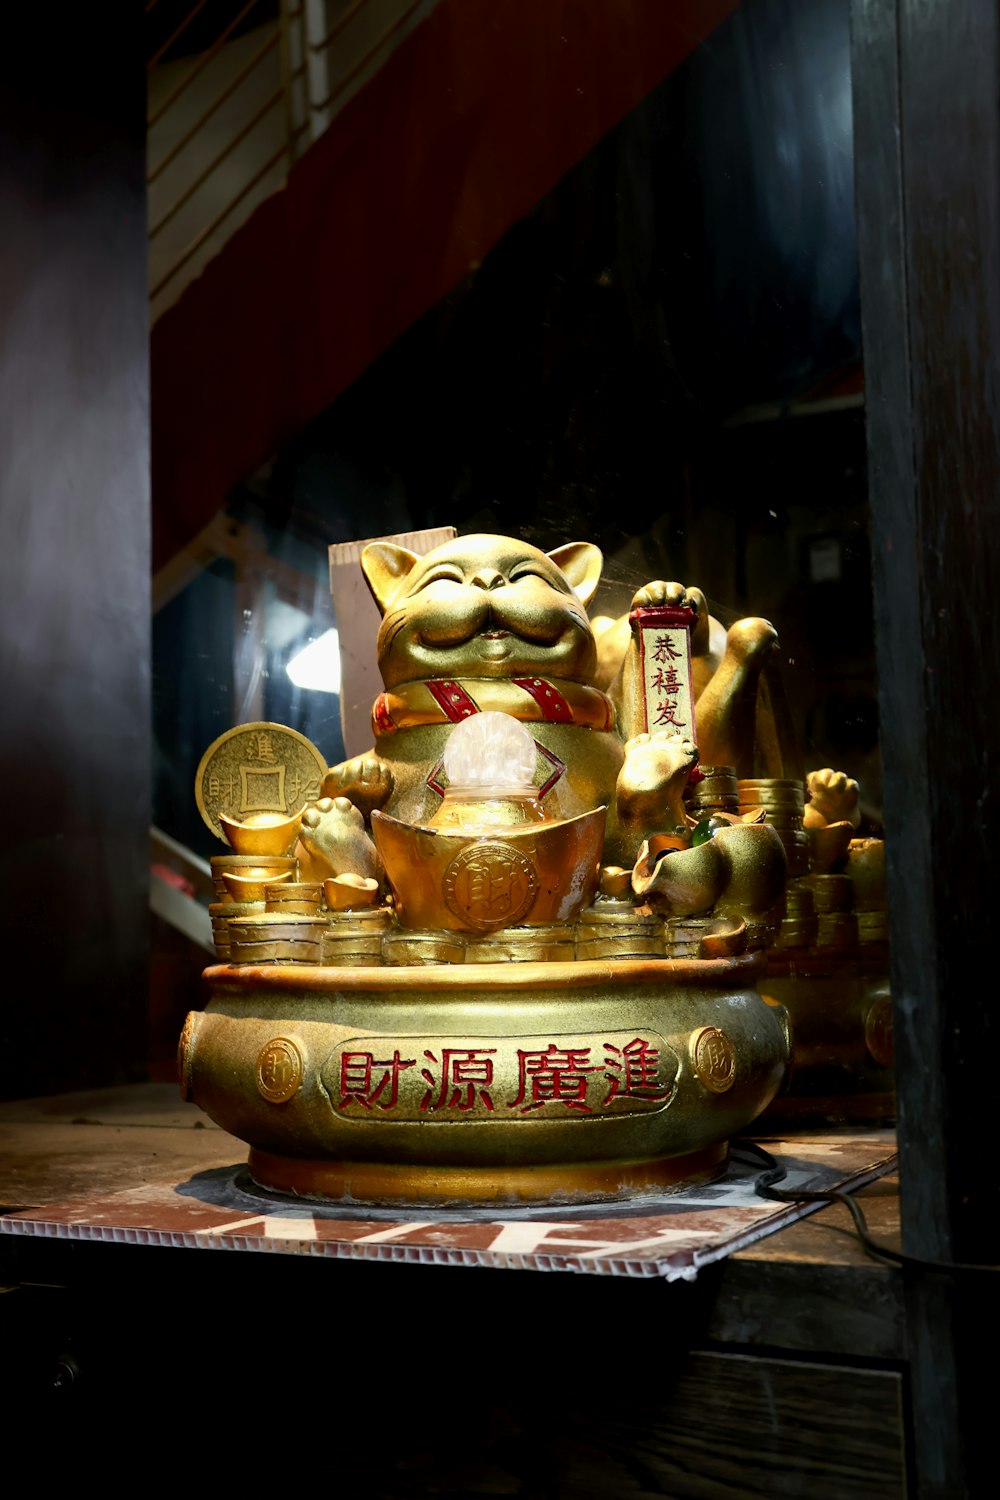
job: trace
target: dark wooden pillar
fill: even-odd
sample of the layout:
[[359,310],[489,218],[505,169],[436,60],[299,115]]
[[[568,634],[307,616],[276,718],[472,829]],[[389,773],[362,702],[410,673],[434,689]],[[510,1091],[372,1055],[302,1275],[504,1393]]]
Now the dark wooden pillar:
[[[996,1262],[1000,1217],[1000,1159],[995,1152],[999,1026],[992,965],[1000,914],[1000,709],[1000,21],[996,0],[852,0],[855,142],[875,596],[887,840],[905,1250],[938,1262]],[[995,1438],[984,1385],[997,1357],[996,1277],[965,1271],[910,1274],[908,1294],[916,1493],[927,1498],[982,1493]]]
[[0,969],[0,1094],[10,1097],[134,1078],[145,1066],[145,1044],[149,783],[149,533],[147,321],[144,167],[145,85],[141,6],[116,0],[98,7],[58,3],[20,6],[5,15],[0,62],[0,799]]

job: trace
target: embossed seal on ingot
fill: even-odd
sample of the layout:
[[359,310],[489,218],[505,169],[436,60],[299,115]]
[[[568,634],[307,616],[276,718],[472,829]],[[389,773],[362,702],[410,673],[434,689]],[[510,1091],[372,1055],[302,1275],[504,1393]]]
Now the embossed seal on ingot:
[[883,994],[877,999],[868,1012],[865,1021],[865,1039],[868,1050],[875,1062],[884,1067],[891,1067],[894,1061],[893,1014],[891,998],[888,994]]
[[454,916],[476,930],[487,931],[515,925],[530,910],[538,890],[538,877],[532,861],[521,851],[501,842],[483,842],[467,847],[452,860],[445,871],[442,884],[445,902]]
[[714,1093],[724,1093],[732,1087],[736,1073],[736,1055],[732,1042],[723,1031],[715,1027],[704,1027],[691,1037],[690,1054],[695,1073],[704,1086]]
[[262,1049],[258,1056],[255,1071],[255,1080],[260,1094],[269,1102],[276,1104],[285,1102],[292,1098],[301,1085],[303,1074],[302,1056],[296,1043],[286,1037],[277,1037],[269,1041]]

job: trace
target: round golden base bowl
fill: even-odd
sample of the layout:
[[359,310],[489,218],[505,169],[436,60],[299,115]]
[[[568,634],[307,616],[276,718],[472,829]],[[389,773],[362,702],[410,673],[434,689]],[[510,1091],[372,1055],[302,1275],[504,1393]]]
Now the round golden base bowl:
[[259,1184],[282,1194],[339,1202],[413,1206],[599,1202],[664,1191],[719,1175],[726,1167],[728,1138],[748,1125],[776,1095],[789,1059],[784,1011],[765,1004],[755,987],[764,960],[757,954],[706,960],[630,960],[347,969],[295,964],[215,967],[206,971],[207,1007],[188,1016],[178,1052],[182,1092],[223,1128],[251,1145],[250,1171]]

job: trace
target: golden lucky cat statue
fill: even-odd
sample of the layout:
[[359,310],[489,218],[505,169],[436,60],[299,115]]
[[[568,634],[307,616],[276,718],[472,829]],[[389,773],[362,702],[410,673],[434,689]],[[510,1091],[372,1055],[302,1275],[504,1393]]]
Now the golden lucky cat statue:
[[[361,567],[382,615],[376,650],[385,689],[373,707],[374,750],[330,769],[323,782],[324,801],[305,815],[302,836],[305,854],[318,865],[336,866],[338,840],[357,837],[360,820],[345,798],[368,819],[376,808],[408,823],[426,825],[441,804],[443,747],[455,723],[479,711],[500,710],[527,724],[539,750],[536,784],[551,818],[568,819],[604,805],[608,810],[605,863],[632,867],[644,838],[683,819],[680,796],[699,753],[689,741],[666,733],[644,735],[637,643],[629,639],[620,668],[607,693],[599,683],[609,675],[586,609],[599,584],[603,558],[596,545],[572,542],[547,553],[512,537],[467,534],[420,556],[392,543],[374,542],[362,552]],[[710,615],[701,591],[658,580],[637,591],[632,607],[683,604],[696,610],[692,642],[697,729],[704,761],[745,762],[752,753],[758,682],[777,635],[767,620],[741,620],[726,633]]]

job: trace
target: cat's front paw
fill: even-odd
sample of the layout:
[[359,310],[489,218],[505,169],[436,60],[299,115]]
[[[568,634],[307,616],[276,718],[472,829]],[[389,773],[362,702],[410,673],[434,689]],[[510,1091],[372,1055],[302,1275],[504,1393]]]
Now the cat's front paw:
[[324,797],[303,811],[298,851],[301,879],[319,881],[345,874],[371,879],[379,879],[379,859],[373,843],[366,830],[362,813],[346,796]]
[[858,783],[843,773],[829,767],[808,774],[807,785],[810,796],[804,820],[806,827],[816,827],[841,822],[849,822],[854,829],[859,826],[861,820]]
[[341,763],[327,771],[321,787],[323,799],[347,798],[362,814],[365,821],[369,820],[372,810],[383,808],[393,792],[394,778],[391,769],[373,752]]
[[695,655],[705,654],[709,647],[710,619],[707,602],[704,595],[700,589],[683,585],[678,582],[655,580],[642,587],[634,594],[631,609],[637,609],[662,606],[691,608],[695,613],[695,620],[692,629],[692,650]]

